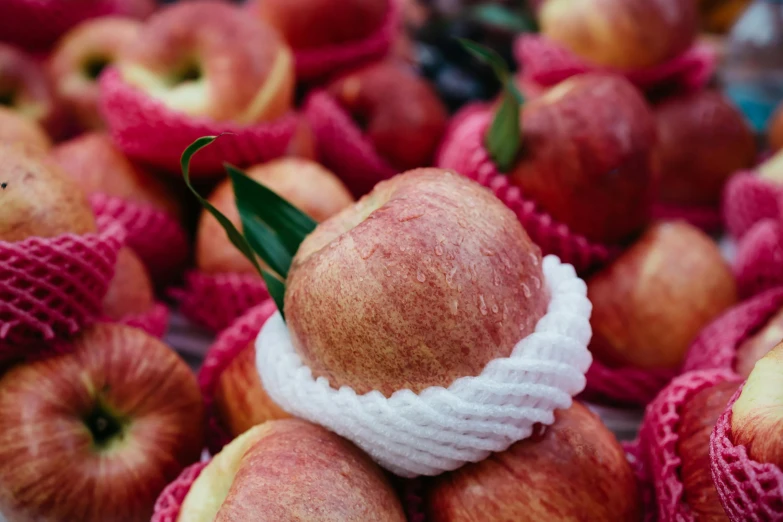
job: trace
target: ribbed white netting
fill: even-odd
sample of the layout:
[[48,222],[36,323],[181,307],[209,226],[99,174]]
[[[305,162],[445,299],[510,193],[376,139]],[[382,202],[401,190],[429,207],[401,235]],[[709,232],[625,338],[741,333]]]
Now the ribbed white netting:
[[535,423],[549,425],[554,421],[553,410],[570,407],[573,397],[585,387],[585,373],[591,362],[591,356],[587,348],[591,335],[590,321],[591,305],[586,296],[586,286],[571,266],[550,255],[544,259],[543,268],[551,299],[547,312],[539,321],[534,332],[519,342],[509,357],[490,361],[479,376],[459,378],[447,388],[432,387],[415,394],[409,390],[400,390],[387,398],[377,391],[358,396],[351,388],[332,389],[326,377],[315,379],[293,348],[288,331],[279,313],[268,320],[256,339],[257,365],[264,386],[272,399],[290,413],[326,427],[352,441],[374,458],[382,466],[399,476],[436,475],[485,458],[492,452],[503,451],[515,442],[530,436]]

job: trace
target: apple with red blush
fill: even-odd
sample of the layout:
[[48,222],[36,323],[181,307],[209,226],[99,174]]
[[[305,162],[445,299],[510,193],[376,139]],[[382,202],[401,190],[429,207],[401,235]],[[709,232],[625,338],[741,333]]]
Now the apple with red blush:
[[774,152],[780,151],[783,147],[783,104],[780,104],[768,122],[767,131],[767,139],[770,149]]
[[107,318],[117,321],[126,318],[140,315],[150,311],[155,305],[153,285],[147,270],[142,262],[130,248],[124,246],[118,253],[114,276],[107,290],[103,303],[103,311]]
[[25,117],[20,113],[10,108],[4,107],[0,107],[0,143],[12,144],[22,144],[44,152],[48,151],[51,146],[51,141],[44,130],[38,123],[31,119]]
[[738,346],[735,358],[735,370],[741,377],[748,378],[756,363],[783,340],[783,308],[774,313],[759,330],[746,339]]
[[59,110],[51,83],[45,71],[32,56],[28,55],[21,50],[6,44],[0,43],[0,106],[15,111],[21,115],[41,125],[50,133],[58,134],[60,123]]

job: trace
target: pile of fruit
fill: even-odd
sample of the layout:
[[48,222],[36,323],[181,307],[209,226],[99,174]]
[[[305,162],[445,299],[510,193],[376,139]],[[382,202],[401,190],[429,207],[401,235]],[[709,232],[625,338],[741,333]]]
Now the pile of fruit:
[[[741,113],[715,88],[718,51],[701,37],[698,0],[545,0],[538,2],[466,2],[457,10],[414,0],[193,0],[157,7],[152,0],[1,0],[0,5],[0,518],[9,522],[404,521],[783,521],[783,150],[783,111],[764,136],[755,136]],[[214,338],[195,372],[165,337],[172,313]],[[637,438],[621,442],[594,410],[644,414]],[[740,2],[730,2],[710,26],[721,25]]]

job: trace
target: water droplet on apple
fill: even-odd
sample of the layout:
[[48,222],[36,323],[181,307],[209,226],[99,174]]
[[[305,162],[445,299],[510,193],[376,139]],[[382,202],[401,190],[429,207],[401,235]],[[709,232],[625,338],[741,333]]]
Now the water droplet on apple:
[[536,289],[540,289],[542,284],[540,279],[536,276],[532,276],[532,278],[534,285]]
[[456,315],[458,312],[458,307],[459,305],[457,300],[455,299],[456,300],[452,300],[450,304],[450,310],[453,315]]
[[483,294],[479,294],[479,304],[480,302],[479,308],[481,315],[487,315],[488,311],[486,303]]
[[493,304],[491,308],[493,313],[496,314],[498,313],[499,309],[500,308],[496,305],[498,304]]
[[535,254],[531,252],[529,255],[530,255],[533,265],[534,266],[538,266],[539,263],[538,258]]
[[497,253],[493,250],[485,247],[481,247],[479,251],[483,254],[482,255],[490,257],[495,255]]
[[533,294],[532,293],[529,287],[524,283],[522,283],[523,295],[524,293],[525,298],[531,298],[529,297]]
[[460,227],[463,228],[467,228],[467,222],[462,218],[458,218],[457,222]]
[[438,256],[442,256],[443,254],[443,249],[441,245],[440,244],[435,247],[435,254]]
[[426,278],[424,274],[421,270],[419,270],[417,271],[417,275],[416,277],[418,281],[422,283],[426,281]]
[[384,269],[384,274],[386,277],[390,277],[392,275],[391,270],[387,267],[389,266],[385,266]]

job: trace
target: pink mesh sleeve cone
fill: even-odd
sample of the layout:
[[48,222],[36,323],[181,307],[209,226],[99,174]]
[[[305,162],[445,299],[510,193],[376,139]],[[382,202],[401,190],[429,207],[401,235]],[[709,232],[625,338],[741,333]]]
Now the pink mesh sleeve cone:
[[710,443],[711,473],[723,506],[730,519],[734,522],[748,521],[752,522],[783,521],[783,470],[771,464],[756,462],[749,457],[745,446],[735,446],[731,437],[731,425],[732,407],[742,390],[738,390],[729,403],[727,409],[719,419],[711,436]]
[[524,35],[515,42],[514,53],[522,69],[524,77],[535,83],[545,86],[552,86],[574,75],[594,71],[606,71],[621,74],[641,89],[647,91],[664,87],[679,92],[693,92],[704,88],[709,81],[716,66],[716,57],[714,51],[707,45],[697,44],[679,56],[667,62],[653,67],[630,71],[619,71],[590,65],[560,45],[542,36]]
[[734,238],[741,238],[759,221],[766,218],[777,219],[780,215],[779,200],[783,194],[783,187],[776,186],[773,182],[758,177],[754,172],[740,172],[729,179],[723,192],[722,209],[723,218],[727,230]]
[[213,345],[209,348],[198,374],[198,378],[205,404],[206,434],[207,447],[212,454],[216,454],[226,444],[232,439],[220,420],[215,409],[214,400],[214,392],[221,374],[231,362],[249,343],[255,339],[259,331],[269,317],[273,315],[277,310],[275,303],[270,299],[250,310],[227,329],[220,333]]
[[777,312],[783,305],[783,287],[778,287],[762,293],[737,305],[722,314],[706,327],[702,331],[689,349],[685,359],[683,368],[685,372],[697,370],[718,369],[733,370],[735,365],[735,355],[740,344],[766,324],[769,318]]
[[225,133],[208,148],[195,155],[191,164],[191,174],[195,177],[209,177],[220,176],[223,172],[223,162],[244,166],[262,163],[286,154],[289,145],[297,130],[298,118],[293,112],[274,121],[244,126],[202,118],[191,117],[168,109],[163,104],[124,82],[116,70],[110,69],[101,74],[101,109],[114,142],[127,156],[177,175],[180,171],[180,156],[191,143],[200,137]]
[[153,336],[159,338],[163,338],[168,328],[169,315],[169,311],[167,307],[160,303],[156,303],[150,310],[144,313],[123,318],[120,322],[127,325],[141,329]]
[[783,285],[783,228],[778,220],[764,219],[753,226],[738,243],[733,268],[737,283],[739,294],[743,297],[755,295],[765,290]]
[[208,462],[201,462],[192,465],[184,469],[179,476],[162,491],[156,502],[151,522],[177,522],[181,507],[191,487],[202,471],[207,466]]
[[694,515],[684,499],[684,487],[679,475],[681,460],[677,452],[679,437],[677,433],[682,407],[692,396],[704,389],[727,380],[740,380],[733,372],[725,370],[711,370],[684,374],[673,380],[647,407],[639,436],[640,449],[653,481],[659,521],[696,521]]
[[147,206],[100,194],[96,194],[89,199],[96,216],[108,216],[123,225],[126,231],[126,245],[132,248],[145,265],[156,284],[165,284],[178,277],[186,263],[189,255],[189,245],[186,232],[176,219],[163,211]]
[[638,439],[631,442],[623,442],[622,445],[626,453],[627,458],[636,478],[640,496],[643,514],[643,522],[655,522],[657,519],[657,507],[655,504],[655,495],[654,488],[651,477],[642,453]]
[[397,172],[376,152],[374,147],[351,118],[327,92],[317,91],[309,96],[304,107],[304,112],[311,126],[315,139],[319,159],[322,164],[336,174],[357,197],[367,193],[380,181],[393,177]]
[[630,367],[616,368],[611,368],[594,359],[586,375],[587,382],[585,390],[582,395],[584,399],[599,403],[625,406],[629,405],[642,406],[647,404],[680,372],[676,370],[662,369],[649,370]]
[[228,327],[238,318],[250,309],[260,304],[268,298],[269,294],[262,278],[255,273],[243,274],[235,273],[207,274],[196,271],[191,271],[185,275],[185,286],[171,293],[180,301],[180,310],[187,319],[198,325],[214,332],[218,332]]
[[723,227],[723,221],[720,209],[707,207],[695,207],[679,206],[658,202],[653,206],[653,218],[656,220],[683,220],[698,228],[708,233],[715,233],[720,231]]
[[552,217],[537,208],[535,202],[526,199],[518,188],[511,185],[507,177],[499,173],[483,145],[483,138],[491,120],[491,114],[487,111],[476,110],[461,116],[458,126],[451,126],[437,156],[436,166],[453,170],[487,187],[515,213],[528,234],[541,248],[544,254],[553,254],[558,256],[562,261],[573,265],[580,274],[599,268],[609,262],[619,249],[609,246],[590,242],[585,237],[572,233],[566,225],[554,221]]

